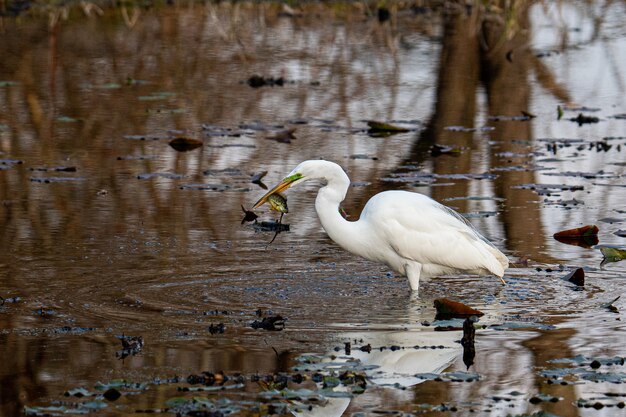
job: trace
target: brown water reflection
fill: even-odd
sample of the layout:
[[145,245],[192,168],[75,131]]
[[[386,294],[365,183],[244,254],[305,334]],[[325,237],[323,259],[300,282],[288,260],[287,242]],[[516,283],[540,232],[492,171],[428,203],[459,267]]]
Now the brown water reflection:
[[[622,321],[598,305],[621,294],[626,271],[620,263],[599,271],[600,251],[559,244],[550,237],[555,231],[594,222],[601,227],[600,243],[625,245],[613,232],[624,227],[626,199],[624,120],[613,116],[626,112],[620,63],[626,62],[623,2],[528,4],[520,2],[512,21],[473,10],[392,9],[392,20],[382,24],[361,5],[308,6],[296,17],[283,16],[280,5],[227,4],[142,10],[134,25],[117,9],[100,17],[50,21],[25,17],[1,19],[0,49],[0,297],[21,297],[0,307],[0,415],[17,415],[25,405],[46,404],[68,389],[120,377],[141,381],[213,370],[244,373],[288,371],[303,352],[325,353],[353,337],[388,346],[398,330],[407,328],[406,347],[433,317],[432,299],[443,296],[458,298],[488,313],[485,323],[529,321],[558,326],[482,333],[473,370],[484,377],[477,383],[423,382],[401,391],[378,386],[351,400],[346,413],[393,409],[416,414],[420,404],[455,403],[465,416],[475,400],[498,416],[544,409],[565,416],[589,413],[570,403],[612,388],[546,385],[534,370],[559,357],[621,354]],[[385,189],[400,188],[422,192],[477,218],[472,220],[509,255],[537,262],[589,267],[586,291],[574,291],[557,279],[561,274],[525,268],[511,269],[506,289],[494,281],[462,277],[426,284],[419,300],[411,298],[404,278],[387,276],[387,269],[339,250],[322,232],[313,209],[314,186],[290,194],[290,230],[266,248],[272,234],[241,225],[241,205],[249,207],[264,191],[250,181],[250,175],[269,169],[265,182],[272,185],[301,160],[322,157],[340,162],[355,183],[344,206],[355,217],[370,196]],[[599,107],[600,123],[581,127],[556,117],[556,105]],[[285,332],[262,332],[249,328],[259,308],[289,317]],[[365,120],[397,121],[418,130],[385,138],[368,137]],[[147,345],[140,355],[117,360],[118,335],[143,335]],[[127,405],[129,410],[160,407],[175,391],[161,386]],[[542,194],[516,186],[533,183],[583,185],[583,191]],[[168,146],[168,139],[183,135],[204,140],[202,148],[181,154]],[[253,89],[245,83],[252,74],[286,79],[286,85]],[[525,393],[512,407],[493,405],[488,398],[515,390]],[[566,398],[558,403],[531,406],[527,399],[539,391]],[[286,127],[295,127],[297,139],[286,145],[265,138]],[[431,156],[432,144],[463,147],[460,156]],[[523,110],[538,115],[533,120],[491,120],[488,116],[519,116]],[[581,139],[571,146],[547,148],[549,138]],[[222,322],[227,326],[224,335],[209,335],[208,325]],[[450,174],[494,174],[486,179],[450,178]],[[602,153],[588,146],[599,141],[613,146]],[[466,370],[459,356],[445,369]],[[55,171],[55,167],[76,167],[76,172]],[[209,184],[227,191],[196,189]],[[599,222],[608,216],[623,222]],[[144,174],[166,175],[141,180]],[[563,204],[573,198],[585,204]]]

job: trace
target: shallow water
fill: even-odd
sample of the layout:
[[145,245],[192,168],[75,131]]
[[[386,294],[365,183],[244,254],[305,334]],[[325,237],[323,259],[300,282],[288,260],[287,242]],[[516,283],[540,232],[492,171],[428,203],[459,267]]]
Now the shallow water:
[[[269,414],[266,404],[297,406],[250,381],[251,375],[352,369],[368,374],[365,393],[323,393],[322,401],[303,401],[310,415],[375,415],[380,412],[435,415],[521,414],[544,410],[560,416],[624,414],[624,366],[603,364],[596,372],[587,365],[593,360],[624,355],[623,299],[616,301],[617,314],[603,305],[623,294],[626,263],[601,264],[601,250],[563,244],[551,238],[554,232],[587,224],[598,224],[600,245],[626,246],[616,231],[626,228],[626,104],[624,3],[561,2],[524,8],[505,37],[491,15],[392,9],[392,20],[382,24],[357,6],[308,6],[300,16],[284,16],[276,5],[175,6],[139,12],[137,22],[125,21],[121,9],[91,19],[74,13],[50,27],[47,19],[2,18],[0,44],[0,295],[6,300],[0,307],[0,415],[17,415],[26,407],[57,405],[84,413],[87,399],[62,396],[67,390],[122,378],[149,386],[115,402],[95,401],[103,416],[166,408],[168,398],[193,395],[176,391],[184,383],[166,379],[209,371],[244,375],[245,386],[204,394],[217,408],[235,415]],[[464,214],[519,266],[507,270],[505,288],[494,278],[454,277],[434,279],[421,285],[419,298],[409,294],[406,279],[341,250],[325,236],[314,211],[315,184],[288,191],[290,229],[268,245],[274,233],[241,224],[241,205],[248,208],[265,192],[250,176],[267,169],[263,183],[273,186],[302,159],[330,158],[343,166],[354,183],[343,206],[354,219],[369,197],[382,190],[403,189],[425,193]],[[484,312],[477,335],[475,363],[468,368],[463,362],[460,331],[435,332],[433,299],[443,297],[459,300]],[[368,135],[366,120],[392,121],[412,131],[383,138]],[[250,328],[260,313],[287,317],[284,331],[270,331]],[[143,336],[145,344],[140,353],[117,359],[121,336]],[[585,355],[584,369],[618,380],[593,382],[575,365],[554,364],[549,361]],[[167,142],[178,135],[200,139],[204,146],[188,152],[176,152]],[[252,88],[245,82],[253,74],[287,80],[283,86]],[[578,266],[586,269],[586,286],[581,290],[559,279]],[[477,382],[446,381],[445,374],[462,371],[479,374]],[[266,139],[290,126],[297,129],[290,144]],[[458,156],[430,154],[433,144],[460,147]],[[561,367],[575,370],[552,383],[542,372]],[[429,372],[443,372],[443,382],[414,377]],[[578,113],[599,118],[598,123],[576,124]],[[274,221],[277,215],[259,209],[260,221]],[[225,324],[224,334],[210,334],[209,325]],[[541,394],[560,398],[555,402],[531,400]],[[601,409],[583,407],[579,399],[602,404]],[[537,116],[529,120],[516,120],[523,110]],[[539,192],[536,184],[557,186]],[[343,343],[350,341],[353,348],[348,356]],[[370,354],[356,349],[370,343]],[[558,105],[567,109],[558,121]]]

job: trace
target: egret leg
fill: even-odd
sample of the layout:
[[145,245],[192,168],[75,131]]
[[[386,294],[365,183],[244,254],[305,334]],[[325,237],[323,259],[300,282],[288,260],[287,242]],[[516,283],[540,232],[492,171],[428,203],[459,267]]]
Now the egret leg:
[[417,292],[419,287],[419,280],[421,272],[422,265],[418,263],[410,263],[405,266],[405,272],[410,284],[411,290]]

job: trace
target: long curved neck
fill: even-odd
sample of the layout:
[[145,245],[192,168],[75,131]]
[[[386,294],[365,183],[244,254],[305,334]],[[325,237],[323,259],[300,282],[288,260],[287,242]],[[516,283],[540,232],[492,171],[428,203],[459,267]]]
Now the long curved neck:
[[328,184],[319,190],[315,202],[315,207],[321,223],[326,232],[332,240],[344,248],[360,255],[362,251],[358,244],[359,240],[354,238],[359,234],[360,225],[358,221],[352,222],[346,220],[341,214],[339,210],[340,204],[345,198],[350,182],[346,175],[345,178],[333,178],[328,180]]

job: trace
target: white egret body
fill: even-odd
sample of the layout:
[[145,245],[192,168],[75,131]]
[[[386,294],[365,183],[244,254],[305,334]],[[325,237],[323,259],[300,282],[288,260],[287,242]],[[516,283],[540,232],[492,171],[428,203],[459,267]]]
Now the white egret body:
[[319,189],[315,204],[317,213],[324,229],[332,240],[348,251],[370,260],[381,262],[408,278],[412,290],[418,291],[420,277],[425,278],[449,274],[466,273],[482,275],[493,274],[501,278],[509,264],[507,257],[485,238],[464,218],[453,210],[424,195],[406,191],[385,191],[374,196],[367,202],[358,221],[347,221],[340,213],[340,204],[344,199],[350,184],[349,178],[340,166],[330,161],[312,160],[302,162],[278,185],[271,190],[256,203],[254,209],[264,204],[269,196],[303,181],[315,179],[323,180],[326,184]]

